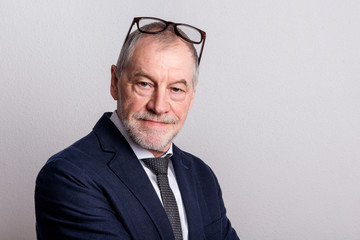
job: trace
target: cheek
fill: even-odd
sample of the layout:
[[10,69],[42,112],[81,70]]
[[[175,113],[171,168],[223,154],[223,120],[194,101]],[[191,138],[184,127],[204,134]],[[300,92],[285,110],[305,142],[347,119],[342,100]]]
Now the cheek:
[[177,118],[182,122],[184,122],[187,116],[189,109],[189,104],[183,104],[185,105],[178,104],[180,105],[176,105],[173,107],[173,111]]
[[146,109],[146,99],[139,97],[133,96],[135,95],[130,96],[122,95],[122,108],[124,113],[125,111],[127,115],[131,115],[136,112],[143,111]]

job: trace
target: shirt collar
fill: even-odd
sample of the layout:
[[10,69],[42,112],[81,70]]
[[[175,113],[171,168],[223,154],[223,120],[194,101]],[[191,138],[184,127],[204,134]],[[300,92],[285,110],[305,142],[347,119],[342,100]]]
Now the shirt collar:
[[[138,159],[149,158],[153,158],[154,156],[151,152],[143,148],[133,141],[127,133],[120,119],[119,118],[117,113],[116,110],[111,114],[111,115],[110,119],[119,130],[121,133],[125,138],[134,152]],[[161,157],[163,157],[169,154],[170,154],[170,158],[173,154],[173,148],[172,150],[173,144],[171,144],[170,147]]]

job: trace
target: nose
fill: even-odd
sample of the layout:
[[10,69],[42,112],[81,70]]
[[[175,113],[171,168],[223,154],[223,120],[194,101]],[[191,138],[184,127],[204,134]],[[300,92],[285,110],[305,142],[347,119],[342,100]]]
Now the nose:
[[166,93],[166,90],[156,89],[158,90],[154,91],[147,105],[147,110],[148,110],[156,114],[161,114],[168,113],[170,109],[170,105],[168,97]]

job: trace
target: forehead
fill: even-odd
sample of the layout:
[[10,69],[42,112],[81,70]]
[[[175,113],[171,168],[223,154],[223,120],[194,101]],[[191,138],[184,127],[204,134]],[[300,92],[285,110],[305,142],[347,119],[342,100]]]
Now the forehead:
[[138,69],[150,71],[167,71],[173,73],[179,72],[185,75],[191,74],[191,79],[194,69],[194,61],[192,53],[187,45],[181,40],[177,38],[172,40],[171,42],[163,42],[152,36],[148,34],[148,36],[140,38],[136,44],[131,58],[129,62],[132,69]]

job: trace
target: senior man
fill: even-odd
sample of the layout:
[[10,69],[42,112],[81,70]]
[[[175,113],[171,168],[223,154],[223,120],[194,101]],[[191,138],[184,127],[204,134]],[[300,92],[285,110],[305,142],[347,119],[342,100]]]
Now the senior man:
[[[173,23],[156,18],[142,17],[133,20],[121,51],[117,65],[111,66],[111,95],[117,102],[117,109],[112,113],[105,113],[94,127],[92,132],[69,147],[50,158],[40,172],[36,182],[35,199],[37,227],[37,236],[39,240],[74,239],[95,240],[93,239],[169,239],[239,239],[227,218],[220,187],[214,174],[208,166],[198,158],[181,150],[173,144],[173,140],[183,125],[193,102],[198,76],[198,69],[205,40],[205,32],[190,25]],[[193,44],[200,45],[199,57]],[[131,33],[134,24],[138,28]]]

